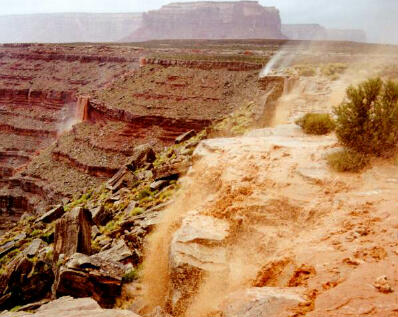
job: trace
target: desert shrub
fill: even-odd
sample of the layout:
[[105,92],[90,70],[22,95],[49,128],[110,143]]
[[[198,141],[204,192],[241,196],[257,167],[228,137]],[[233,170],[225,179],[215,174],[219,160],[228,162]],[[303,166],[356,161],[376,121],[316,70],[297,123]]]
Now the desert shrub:
[[346,92],[346,100],[334,110],[336,117],[336,133],[340,141],[346,146],[358,152],[371,153],[378,155],[385,153],[392,152],[397,149],[398,137],[398,83],[390,81],[384,82],[379,78],[367,80],[356,87],[350,86]]
[[296,124],[300,126],[306,134],[310,134],[321,135],[329,133],[334,130],[335,126],[334,120],[332,118],[329,114],[315,113],[308,113],[296,120]]
[[340,151],[329,154],[327,157],[328,164],[335,170],[339,172],[358,172],[364,169],[368,164],[369,160],[366,154],[356,152],[349,149],[345,149]]
[[328,77],[333,80],[337,79],[341,73],[342,73],[347,69],[347,65],[342,63],[334,63],[325,65],[321,68],[321,72],[323,75]]
[[129,283],[137,279],[138,277],[138,272],[137,270],[133,268],[126,272],[122,278],[122,281],[125,283]]
[[299,65],[295,66],[295,70],[296,69],[299,76],[309,77],[317,75],[316,74],[316,69],[310,65]]

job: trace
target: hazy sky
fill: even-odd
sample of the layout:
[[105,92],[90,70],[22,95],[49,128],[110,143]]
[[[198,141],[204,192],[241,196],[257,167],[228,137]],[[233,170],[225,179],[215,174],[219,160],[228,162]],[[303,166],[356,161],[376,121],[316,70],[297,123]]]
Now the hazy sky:
[[[282,23],[318,23],[330,28],[359,28],[366,31],[370,42],[388,42],[398,44],[398,0],[259,0],[263,6],[275,6],[280,9]],[[173,1],[171,0],[0,0],[0,15],[34,13],[63,12],[136,12],[159,8],[162,5]],[[187,0],[179,0],[179,2],[187,2]]]

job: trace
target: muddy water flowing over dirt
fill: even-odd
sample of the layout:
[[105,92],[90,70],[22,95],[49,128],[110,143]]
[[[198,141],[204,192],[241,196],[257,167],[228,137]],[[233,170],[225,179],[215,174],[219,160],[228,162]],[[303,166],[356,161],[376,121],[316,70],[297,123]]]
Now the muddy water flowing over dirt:
[[[320,78],[299,81],[293,91],[280,99],[273,122],[274,128],[254,130],[244,137],[206,140],[195,150],[193,167],[182,183],[183,189],[173,204],[165,211],[163,220],[149,240],[144,265],[144,295],[147,312],[159,305],[171,315],[196,317],[205,316],[361,316],[395,316],[398,306],[395,294],[398,284],[396,243],[398,220],[393,211],[397,203],[398,181],[396,174],[397,167],[391,162],[375,160],[371,168],[360,174],[337,174],[328,169],[325,158],[326,154],[339,148],[335,135],[317,137],[305,135],[294,125],[276,125],[282,122],[290,122],[301,113],[309,110],[330,111],[332,103],[345,87],[342,82],[330,83]],[[387,284],[387,288],[380,287],[380,279]]]
[[398,181],[395,174],[396,168],[388,163],[375,162],[375,167],[360,175],[337,175],[328,170],[323,154],[337,146],[334,136],[324,137],[303,136],[297,127],[287,125],[272,129],[254,130],[249,137],[205,140],[195,152],[195,165],[183,183],[183,190],[175,203],[166,211],[161,225],[150,239],[147,258],[144,264],[144,285],[149,308],[160,305],[174,315],[201,316],[222,311],[228,316],[235,316],[228,312],[230,298],[236,292],[249,292],[253,289],[268,287],[279,294],[286,288],[301,300],[291,305],[290,309],[304,313],[311,311],[312,317],[333,309],[334,316],[341,316],[339,312],[349,309],[355,311],[365,304],[388,316],[397,305],[392,294],[383,294],[371,285],[380,275],[386,275],[393,288],[397,288],[396,269],[392,264],[396,261],[394,235],[398,221],[392,210],[397,201]]

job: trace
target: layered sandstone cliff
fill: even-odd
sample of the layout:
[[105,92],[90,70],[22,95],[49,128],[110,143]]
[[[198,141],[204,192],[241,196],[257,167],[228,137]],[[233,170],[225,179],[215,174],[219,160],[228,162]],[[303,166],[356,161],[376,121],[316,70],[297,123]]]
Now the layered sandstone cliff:
[[251,38],[284,38],[281,32],[281,22],[278,10],[274,7],[263,7],[256,1],[240,1],[236,2],[228,1],[223,2],[201,1],[203,2],[172,3],[164,6],[158,10],[154,10],[144,14],[141,27],[134,32],[128,39],[133,40],[164,39],[228,39]]

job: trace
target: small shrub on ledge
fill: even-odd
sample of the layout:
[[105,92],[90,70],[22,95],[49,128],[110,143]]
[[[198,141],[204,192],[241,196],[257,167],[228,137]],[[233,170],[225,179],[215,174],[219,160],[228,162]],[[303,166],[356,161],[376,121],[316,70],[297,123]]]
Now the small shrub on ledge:
[[329,114],[317,113],[307,113],[302,117],[298,119],[295,123],[301,127],[305,133],[309,134],[318,135],[322,135],[327,134],[333,131],[335,127],[334,121]]
[[365,168],[369,163],[369,157],[365,154],[356,152],[352,150],[344,149],[343,150],[329,154],[327,157],[328,164],[336,171],[341,172],[355,172],[353,173],[359,172]]

